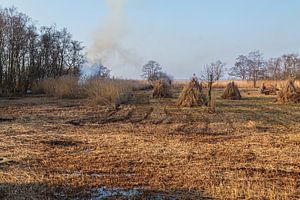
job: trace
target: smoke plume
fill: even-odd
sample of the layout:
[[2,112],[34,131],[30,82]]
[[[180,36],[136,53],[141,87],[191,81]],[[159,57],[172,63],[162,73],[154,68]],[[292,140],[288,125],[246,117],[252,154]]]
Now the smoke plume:
[[136,57],[128,48],[124,47],[124,41],[127,34],[127,22],[125,8],[126,4],[129,0],[105,0],[106,3],[109,9],[108,14],[106,17],[104,25],[96,32],[93,38],[93,43],[91,47],[88,51],[88,57],[91,64],[100,62],[107,66],[113,70],[121,66],[130,65],[136,65]]

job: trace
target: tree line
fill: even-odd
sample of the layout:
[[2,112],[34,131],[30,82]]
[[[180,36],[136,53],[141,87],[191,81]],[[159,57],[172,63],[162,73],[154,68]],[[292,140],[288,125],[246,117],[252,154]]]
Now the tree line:
[[271,58],[267,60],[264,59],[263,55],[260,51],[256,50],[251,52],[247,55],[241,55],[237,57],[234,66],[230,68],[229,75],[244,80],[253,80],[253,86],[256,87],[256,80],[283,80],[300,78],[300,57],[296,54],[285,54],[277,58]]
[[[300,57],[296,54],[285,54],[277,58],[271,58],[267,60],[263,57],[263,54],[258,50],[254,50],[256,51],[252,51],[246,55],[240,55],[236,58],[235,63],[232,67],[228,68],[226,64],[220,60],[216,61],[204,66],[201,71],[201,79],[210,83],[214,82],[221,79],[225,74],[227,70],[229,77],[234,77],[243,80],[248,80],[253,81],[253,87],[257,87],[256,83],[258,79],[259,80],[281,80],[296,79],[300,79]],[[154,81],[158,79],[165,79],[168,75],[162,72],[160,64],[155,61],[150,61],[142,67],[142,77],[150,81]]]
[[31,18],[24,14],[19,12],[14,8],[7,8],[3,9],[0,9],[0,95],[5,95],[13,93],[23,93],[34,84],[39,81],[48,78],[54,78],[69,74],[79,76],[80,74],[80,67],[85,61],[85,57],[83,53],[83,47],[80,42],[72,39],[72,35],[68,32],[66,28],[59,29],[55,26],[43,26],[40,28],[37,27]]

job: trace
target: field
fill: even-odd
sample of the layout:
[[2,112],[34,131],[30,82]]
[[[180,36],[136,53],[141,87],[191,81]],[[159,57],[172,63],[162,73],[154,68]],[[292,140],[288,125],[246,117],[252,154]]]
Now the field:
[[215,89],[214,94],[216,98],[216,113],[209,113],[205,107],[189,108],[178,108],[175,103],[181,88],[176,86],[173,90],[173,97],[166,99],[150,99],[151,90],[135,91],[133,101],[126,105],[122,105],[119,110],[111,110],[103,106],[88,105],[84,99],[74,100],[63,100],[42,96],[33,96],[13,99],[1,98],[0,103],[0,155],[12,161],[0,165],[0,199],[125,199],[129,198],[134,199],[300,199],[300,105],[274,103],[275,96],[266,96],[259,94],[257,90],[245,88],[241,90],[242,100],[238,101],[223,100],[219,98],[223,90]]

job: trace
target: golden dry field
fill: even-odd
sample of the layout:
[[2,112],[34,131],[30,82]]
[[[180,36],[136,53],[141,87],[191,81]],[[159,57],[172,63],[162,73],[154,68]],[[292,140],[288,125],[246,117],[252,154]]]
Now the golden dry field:
[[101,106],[88,105],[85,100],[63,100],[41,96],[35,96],[11,99],[4,98],[0,99],[0,156],[11,160],[0,165],[0,199],[172,199],[300,199],[300,105],[275,103],[275,96],[265,96],[253,89],[241,89],[242,101],[221,100],[222,89],[214,89],[216,99],[216,113],[209,113],[206,107],[180,108],[175,105],[181,88],[177,87],[172,91],[173,97],[165,99],[151,99],[152,90],[136,91],[132,102],[121,106],[119,110],[111,110]]

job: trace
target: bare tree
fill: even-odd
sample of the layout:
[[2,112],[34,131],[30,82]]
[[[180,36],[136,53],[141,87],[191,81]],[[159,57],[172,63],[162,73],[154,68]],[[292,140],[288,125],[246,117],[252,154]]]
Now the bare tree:
[[259,51],[251,51],[247,56],[241,55],[236,59],[235,66],[230,69],[229,76],[237,77],[243,80],[253,80],[253,86],[256,87],[257,80],[264,79],[271,79],[278,80],[282,79],[299,78],[300,80],[300,59],[297,54],[285,54],[278,58],[271,58],[266,62],[263,57],[262,53]]
[[236,60],[234,67],[231,68],[229,74],[229,75],[234,77],[241,78],[243,80],[245,80],[249,78],[248,67],[248,60],[247,56],[241,55],[237,57]]
[[212,86],[213,82],[217,81],[218,80],[223,76],[224,72],[224,71],[226,64],[219,60],[215,62],[205,66],[202,75],[202,79],[206,80],[208,84],[208,101],[210,104],[212,97],[211,99],[212,91]]
[[299,70],[300,66],[300,62],[297,54],[286,54],[282,56],[283,68],[283,75],[285,79],[287,79],[295,77],[298,70]]
[[261,52],[257,50],[250,52],[247,56],[243,55],[240,55],[236,60],[235,66],[231,68],[229,75],[240,78],[243,80],[252,80],[253,82],[253,87],[256,87],[256,84],[257,80],[267,78],[267,67],[266,69],[267,63],[265,61]]
[[208,82],[214,82],[218,80],[224,75],[224,71],[225,69],[226,63],[223,63],[223,62],[219,60],[217,61],[205,66],[202,75],[202,79],[206,80]]
[[70,43],[69,48],[66,50],[68,51],[64,62],[67,67],[67,73],[70,74],[77,76],[80,75],[80,69],[83,64],[86,63],[86,59],[82,52],[84,48],[81,44],[80,42],[72,40]]
[[162,71],[161,72],[162,68],[159,63],[155,62],[157,61],[150,60],[148,63],[143,66],[142,71],[142,77],[146,79],[151,82],[157,80],[158,80],[159,76],[159,75]]
[[281,79],[282,77],[282,62],[281,58],[270,58],[268,61],[267,65],[267,69],[269,76],[269,78],[276,80],[276,81]]
[[98,78],[110,78],[110,74],[111,70],[110,70],[106,67],[100,63],[99,64],[95,64],[91,67],[96,69],[95,77]]
[[256,88],[256,86],[257,80],[266,78],[267,71],[266,68],[266,63],[264,60],[263,55],[260,51],[256,50],[251,52],[250,52],[248,56],[248,66],[249,76],[250,78],[253,82],[253,87]]
[[7,9],[0,9],[0,89],[0,94],[6,94],[26,91],[29,86],[34,82],[51,77],[57,77],[68,74],[79,75],[81,65],[85,62],[85,58],[82,52],[83,48],[79,42],[72,40],[72,36],[66,29],[58,30],[55,26],[43,27],[39,30],[28,16],[19,12],[14,8],[9,8]]

